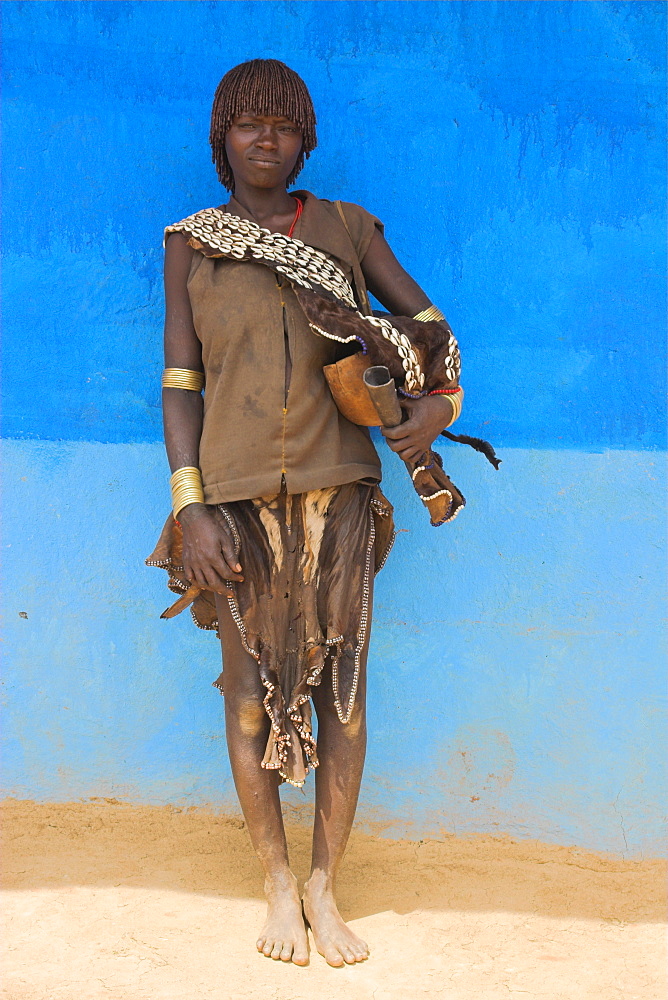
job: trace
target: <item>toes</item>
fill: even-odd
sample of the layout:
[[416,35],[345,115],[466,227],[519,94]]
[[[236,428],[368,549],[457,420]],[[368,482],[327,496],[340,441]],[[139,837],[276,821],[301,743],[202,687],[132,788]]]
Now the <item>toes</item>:
[[334,948],[326,949],[323,956],[328,964],[333,967],[342,967],[345,963],[343,958],[338,949]]
[[307,948],[298,946],[295,946],[292,956],[292,963],[301,966],[307,966],[309,963],[309,957]]
[[350,965],[355,964],[357,960],[356,956],[351,947],[345,946],[341,946],[341,952],[345,962]]
[[271,957],[274,946],[274,941],[264,941],[266,942],[261,950],[265,957]]
[[358,940],[353,947],[353,951],[355,955],[356,961],[362,961],[366,960],[369,956],[369,949],[365,942]]
[[291,943],[285,942],[279,956],[281,961],[286,962],[290,962],[292,958],[293,951],[293,947]]
[[276,961],[280,959],[283,946],[283,941],[279,941],[275,943],[270,955],[271,958]]

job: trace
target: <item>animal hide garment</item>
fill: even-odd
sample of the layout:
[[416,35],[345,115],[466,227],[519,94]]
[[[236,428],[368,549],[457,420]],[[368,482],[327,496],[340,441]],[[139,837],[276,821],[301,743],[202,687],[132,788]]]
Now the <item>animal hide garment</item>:
[[[271,724],[262,767],[278,770],[284,780],[299,786],[317,763],[316,744],[312,733],[310,695],[313,687],[319,685],[326,665],[330,673],[336,711],[342,723],[348,723],[353,712],[368,629],[373,574],[383,566],[394,540],[392,509],[377,485],[356,483],[294,495],[282,492],[276,496],[223,504],[212,509],[221,527],[230,533],[243,568],[244,582],[231,582],[228,604],[246,651],[256,660],[265,692],[264,705]],[[170,589],[181,596],[161,617],[172,617],[190,605],[193,619],[200,628],[216,630],[218,625],[214,594],[189,583],[182,569],[182,531],[171,515],[147,564],[168,570]],[[214,684],[224,692],[224,672]]]

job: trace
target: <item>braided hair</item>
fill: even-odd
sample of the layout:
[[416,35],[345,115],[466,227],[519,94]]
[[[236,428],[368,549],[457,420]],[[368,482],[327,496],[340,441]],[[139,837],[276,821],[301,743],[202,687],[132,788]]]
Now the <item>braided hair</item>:
[[227,72],[218,85],[213,102],[209,140],[212,148],[212,160],[215,164],[219,180],[229,191],[234,189],[234,179],[225,150],[225,138],[234,118],[244,113],[285,117],[293,121],[301,131],[303,140],[302,149],[287,183],[291,184],[303,167],[305,160],[317,144],[315,111],[306,85],[299,75],[282,62],[272,59],[255,59],[238,65]]

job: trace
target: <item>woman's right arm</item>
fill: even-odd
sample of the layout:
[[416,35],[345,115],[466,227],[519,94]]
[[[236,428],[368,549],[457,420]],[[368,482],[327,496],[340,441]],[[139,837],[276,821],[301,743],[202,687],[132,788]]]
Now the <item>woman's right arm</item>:
[[[205,504],[193,503],[183,508],[178,515],[183,532],[183,564],[186,577],[203,588],[219,593],[226,593],[225,580],[243,580],[230,534],[215,518]],[[187,285],[187,281],[194,251],[181,233],[174,233],[167,239],[164,268],[166,313],[164,337],[165,367],[203,371],[201,345],[195,331]],[[199,467],[199,449],[203,423],[203,402],[201,394],[196,391],[169,387],[162,390],[165,443],[171,471],[188,466]]]

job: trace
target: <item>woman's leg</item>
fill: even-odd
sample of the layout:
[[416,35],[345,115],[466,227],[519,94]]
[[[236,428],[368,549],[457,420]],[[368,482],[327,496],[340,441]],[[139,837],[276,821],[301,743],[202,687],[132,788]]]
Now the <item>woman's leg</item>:
[[289,867],[287,847],[278,791],[278,772],[260,767],[269,734],[269,720],[263,705],[264,689],[260,680],[257,662],[244,650],[237,627],[231,615],[226,598],[217,595],[216,599],[224,665],[224,695],[227,745],[236,789],[253,845],[264,870],[268,908],[267,919],[256,946],[266,956],[301,965],[308,965],[308,946],[296,881]]
[[366,664],[368,649],[368,635],[362,655],[359,684],[354,708],[349,723],[341,724],[335,709],[330,664],[324,672],[321,685],[314,690],[314,701],[318,718],[318,755],[320,763],[316,771],[316,802],[311,875],[305,887],[303,900],[305,915],[311,927],[318,951],[332,967],[355,963],[368,957],[368,947],[342,920],[335,901],[335,880],[348,840],[356,809],[366,752]]

